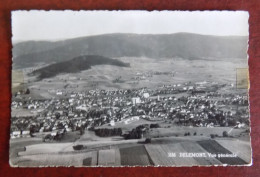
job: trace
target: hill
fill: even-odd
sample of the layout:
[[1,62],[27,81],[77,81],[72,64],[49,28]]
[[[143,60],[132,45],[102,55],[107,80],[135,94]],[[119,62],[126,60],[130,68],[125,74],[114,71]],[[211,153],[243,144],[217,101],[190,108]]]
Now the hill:
[[32,72],[31,75],[36,75],[40,80],[46,78],[52,77],[62,73],[76,73],[82,71],[82,70],[86,70],[91,68],[91,66],[100,65],[112,65],[122,67],[128,67],[131,65],[130,64],[122,62],[118,60],[100,56],[92,55],[89,55],[85,56],[80,56],[67,61],[55,63],[39,69]]
[[232,58],[247,58],[247,43],[248,37],[244,36],[214,36],[185,33],[176,33],[174,34],[162,34],[158,35],[144,34],[109,34],[94,36],[84,37],[54,42],[41,41],[37,42],[34,41],[15,44],[13,48],[13,58],[14,68],[20,68],[37,66],[38,63],[42,63],[59,62],[69,60],[72,58],[83,55],[99,55],[113,58],[118,57],[138,57],[161,58],[167,58],[180,57],[186,59],[208,59],[215,58],[213,59]]

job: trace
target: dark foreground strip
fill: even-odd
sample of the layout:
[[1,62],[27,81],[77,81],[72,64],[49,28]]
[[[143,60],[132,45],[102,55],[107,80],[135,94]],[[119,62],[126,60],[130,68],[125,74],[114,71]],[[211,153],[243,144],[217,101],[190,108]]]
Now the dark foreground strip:
[[[198,144],[202,147],[208,152],[212,154],[232,154],[232,152],[231,152],[222,146],[217,142],[214,140],[205,140],[201,141],[198,141]],[[221,162],[224,164],[233,165],[239,165],[248,164],[245,161],[238,157],[217,157],[219,156],[215,157]]]

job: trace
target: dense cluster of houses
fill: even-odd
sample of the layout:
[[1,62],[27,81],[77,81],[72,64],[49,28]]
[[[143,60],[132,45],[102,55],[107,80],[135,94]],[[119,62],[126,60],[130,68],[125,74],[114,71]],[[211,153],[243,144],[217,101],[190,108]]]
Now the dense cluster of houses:
[[234,126],[238,124],[248,124],[248,100],[247,95],[225,94],[218,93],[218,89],[224,86],[217,83],[202,82],[193,84],[189,83],[164,86],[159,88],[151,89],[144,88],[128,90],[121,89],[115,90],[92,90],[84,92],[78,92],[66,93],[66,97],[63,96],[64,92],[61,90],[57,90],[57,98],[46,100],[14,99],[12,103],[12,109],[19,109],[37,112],[35,116],[19,116],[19,114],[12,116],[11,125],[11,137],[15,137],[24,136],[38,132],[52,132],[61,130],[72,131],[88,128],[91,129],[106,124],[114,126],[116,122],[123,121],[127,123],[131,122],[131,119],[138,119],[140,118],[150,120],[168,120],[176,124],[187,126]]

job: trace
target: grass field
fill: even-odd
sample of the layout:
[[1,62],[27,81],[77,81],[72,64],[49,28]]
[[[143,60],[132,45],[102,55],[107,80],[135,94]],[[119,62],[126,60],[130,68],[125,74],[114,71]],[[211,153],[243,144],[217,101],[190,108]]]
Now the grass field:
[[26,147],[26,151],[22,151],[17,154],[21,156],[29,155],[46,154],[50,154],[62,152],[67,146],[71,145],[71,143],[53,143],[51,144],[47,143],[43,143],[45,144],[38,144],[27,146]]
[[90,157],[88,157],[84,159],[83,160],[82,165],[85,166],[97,166],[98,165],[98,161],[97,157],[98,159],[97,155],[98,157],[98,152],[96,151],[92,151]]
[[120,153],[118,149],[108,149],[104,150],[99,150],[98,159],[98,165],[101,166],[120,166],[121,162],[120,161]]
[[145,145],[136,145],[136,146],[121,148],[120,147],[121,165],[126,166],[138,166],[153,165],[147,152],[144,146]]
[[12,70],[12,93],[16,92],[24,88],[24,85],[23,85],[25,81],[24,80],[24,73],[21,71],[16,70]]
[[116,141],[123,140],[124,138],[120,136],[104,137],[100,137],[96,135],[94,131],[92,131],[86,130],[84,134],[81,136],[80,137],[80,138],[76,141],[80,143],[81,142],[102,141]]
[[38,138],[21,138],[23,139],[18,139],[12,140],[11,138],[10,142],[9,153],[10,164],[15,165],[16,165],[18,158],[18,154],[20,151],[24,151],[26,146],[32,145],[35,144],[40,144],[42,143],[42,139]]
[[[196,143],[194,142],[185,142],[181,143],[181,145],[185,151],[186,152],[203,153],[205,152],[205,149],[200,146],[196,141]],[[194,158],[197,162],[198,165],[220,165],[221,163],[218,159],[209,157],[208,156],[206,157],[202,157],[204,158],[198,157],[194,157]]]
[[[16,142],[12,142],[10,157],[12,166],[64,166],[147,166],[151,165],[160,166],[182,166],[219,165],[223,164],[236,165],[250,164],[251,156],[250,142],[229,138],[222,138],[210,139],[209,137],[199,136],[175,137],[170,137],[152,138],[152,142],[148,144],[143,144],[144,139],[139,141],[133,140],[109,141],[105,142],[97,141],[66,143],[42,143],[37,139],[29,141],[29,139],[22,141],[17,139]],[[235,153],[239,157],[209,157],[208,155],[204,157],[180,157],[179,153],[196,153],[229,154]],[[84,144],[87,148],[80,151],[76,151],[72,148],[76,143]],[[169,153],[176,153],[176,157],[168,157]],[[26,146],[26,148],[21,148],[20,144]]]
[[[63,74],[47,79],[39,81],[32,80],[34,78],[29,78],[30,82],[28,85],[33,94],[46,98],[58,97],[55,93],[48,93],[49,88],[56,90],[57,89],[62,89],[68,91],[80,91],[98,88],[107,90],[112,89],[119,89],[140,88],[145,87],[152,88],[164,85],[189,82],[190,81],[194,82],[207,80],[217,82],[231,84],[231,83],[236,84],[236,68],[247,68],[247,61],[237,59],[235,64],[232,60],[188,60],[177,58],[161,59],[141,58],[143,57],[135,58],[124,57],[118,59],[124,62],[130,63],[130,67],[120,67],[108,65],[104,65],[94,66],[90,69],[77,73]],[[151,77],[146,77],[141,80],[134,79],[137,73],[158,72],[158,71],[173,72],[175,76],[169,75],[154,75]],[[121,76],[122,83],[114,83],[113,81]],[[181,69],[185,67],[185,70]]]
[[[207,140],[205,141],[198,141],[198,144],[202,147],[208,152],[214,154],[231,154],[234,153],[230,151],[225,148],[218,143],[217,141],[213,140]],[[219,159],[218,155],[216,158],[222,163],[224,164],[235,165],[240,165],[247,164],[244,160],[239,157],[220,157]]]
[[[249,164],[251,159],[251,153],[250,144],[246,142],[242,141],[236,141],[235,143],[231,140],[214,140],[206,139],[198,141],[198,139],[193,141],[187,140],[178,141],[177,137],[176,140],[168,141],[164,143],[158,143],[158,141],[153,142],[150,144],[146,144],[145,147],[154,164],[156,165],[169,166],[194,166],[207,165],[205,166],[214,165],[219,165],[223,164],[236,165]],[[181,157],[179,153],[205,153],[206,157]],[[233,152],[238,157],[219,157],[218,154],[232,154]],[[169,157],[167,153],[176,153],[176,157]],[[212,157],[207,154],[209,153],[218,155],[216,157]]]
[[[210,137],[211,134],[222,136],[223,135],[223,131],[227,131],[228,132],[230,131],[229,135],[234,137],[238,137],[247,129],[234,129],[231,127],[214,127],[210,128],[204,127],[188,127],[182,126],[184,127],[178,126],[170,126],[170,128],[159,128],[153,129],[149,132],[149,136],[151,137],[155,137],[174,136],[184,136],[185,133],[190,133],[191,136],[193,136],[195,132],[196,134],[196,136],[203,136]],[[232,131],[229,130],[233,129],[232,130]]]
[[231,152],[232,152],[238,155],[238,157],[244,160],[245,162],[250,163],[251,161],[251,155],[252,155],[251,151],[250,142],[248,141],[243,141],[235,139],[236,140],[224,139],[220,139],[216,140],[219,144]]
[[130,131],[134,128],[135,128],[140,125],[146,124],[150,124],[161,123],[163,122],[159,120],[160,121],[150,121],[140,118],[139,120],[131,121],[130,123],[126,124],[125,125],[124,120],[120,121],[121,122],[116,122],[114,126],[110,126],[107,124],[103,125],[99,127],[96,128],[120,128],[124,131]]
[[87,152],[89,153],[73,154],[61,154],[63,155],[57,154],[52,154],[32,155],[22,156],[16,164],[22,167],[23,166],[37,167],[40,166],[74,166],[78,167],[83,166],[83,160],[87,158],[91,158],[92,160],[93,153],[91,152]]

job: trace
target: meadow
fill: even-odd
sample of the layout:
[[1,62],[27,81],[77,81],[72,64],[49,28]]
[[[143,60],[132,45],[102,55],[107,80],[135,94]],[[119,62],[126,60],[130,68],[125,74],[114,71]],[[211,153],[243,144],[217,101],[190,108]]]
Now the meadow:
[[[140,57],[136,58],[132,57],[122,57],[117,59],[124,62],[130,63],[130,67],[122,67],[107,65],[92,66],[91,69],[82,71],[77,73],[64,73],[51,78],[36,81],[34,77],[26,76],[26,85],[32,92],[34,97],[47,98],[57,97],[55,90],[65,90],[67,92],[89,90],[98,88],[107,90],[116,89],[126,89],[147,87],[150,88],[158,87],[165,85],[180,83],[206,81],[204,80],[215,82],[230,84],[236,84],[236,68],[247,68],[247,60],[237,59],[228,59],[216,60],[212,59],[198,60],[193,60],[178,58],[166,58],[156,59]],[[149,73],[157,73],[163,72],[165,74],[155,74],[149,75]],[[54,90],[53,92],[48,91],[50,90]]]

